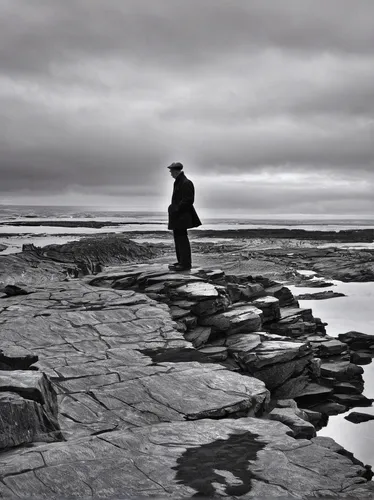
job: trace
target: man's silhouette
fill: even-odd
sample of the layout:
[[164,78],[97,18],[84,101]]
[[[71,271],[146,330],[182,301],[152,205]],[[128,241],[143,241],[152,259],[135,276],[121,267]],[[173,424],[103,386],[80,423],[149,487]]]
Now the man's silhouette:
[[177,261],[175,264],[171,264],[169,268],[176,271],[182,271],[191,269],[191,249],[187,231],[190,228],[201,226],[201,222],[193,206],[195,194],[194,185],[185,175],[183,171],[183,164],[176,162],[168,166],[171,176],[175,179],[171,204],[168,209],[169,217],[168,228],[173,231]]

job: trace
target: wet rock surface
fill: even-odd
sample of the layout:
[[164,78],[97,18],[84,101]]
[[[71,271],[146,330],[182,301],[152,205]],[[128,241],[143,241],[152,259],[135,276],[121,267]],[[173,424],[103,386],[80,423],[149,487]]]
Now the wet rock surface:
[[[309,337],[319,337],[318,325],[309,309],[298,309],[283,287],[262,278],[240,277],[235,281],[218,270],[196,270],[192,273],[178,274],[156,265],[129,265],[108,269],[95,276],[34,287],[27,295],[7,296],[0,301],[0,343],[5,365],[2,396],[7,408],[18,405],[18,397],[47,407],[54,416],[57,409],[62,442],[50,442],[39,433],[28,448],[13,448],[0,453],[0,496],[7,498],[28,495],[47,498],[72,497],[123,497],[152,496],[179,498],[195,496],[218,496],[264,498],[274,496],[306,498],[323,493],[341,497],[358,492],[362,498],[373,493],[369,470],[357,461],[313,439],[318,412],[280,400],[298,396],[302,399],[319,396],[326,402],[335,394],[334,384],[346,382],[329,372],[329,386],[323,387],[323,363],[319,363]],[[58,394],[56,399],[42,390],[44,381]],[[360,368],[348,362],[355,375],[359,381]],[[288,336],[275,333],[277,322]]]

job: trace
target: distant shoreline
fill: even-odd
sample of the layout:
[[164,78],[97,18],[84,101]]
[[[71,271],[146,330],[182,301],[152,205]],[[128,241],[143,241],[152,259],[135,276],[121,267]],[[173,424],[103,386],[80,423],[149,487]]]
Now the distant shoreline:
[[[246,239],[293,239],[336,242],[359,243],[370,243],[374,242],[374,229],[363,229],[331,231],[296,229],[289,229],[285,228],[273,229],[260,228],[256,229],[210,229],[206,230],[202,229],[197,230],[191,229],[190,233],[192,237],[209,238]],[[168,231],[149,230],[151,231],[144,231],[142,234],[157,236],[165,235]],[[139,237],[141,233],[137,231],[130,231],[123,234],[131,238],[135,236]]]
[[[370,243],[374,242],[374,229],[370,228],[366,229],[359,229],[323,230],[292,228],[294,229],[278,227],[280,228],[254,228],[222,229],[218,228],[214,229],[205,229],[191,230],[190,235],[208,238],[213,238],[217,237],[234,239],[239,238],[277,238],[340,242],[361,242]],[[118,222],[108,221],[51,220],[29,221],[14,221],[0,222],[0,227],[5,228],[9,226],[26,227],[48,227],[83,228],[102,229],[106,227],[118,227],[119,229],[123,226],[134,225],[141,226],[150,224],[144,221]],[[122,231],[129,237],[135,235],[139,237],[140,233],[158,236],[168,234],[166,227],[164,230],[152,229],[141,231]],[[10,232],[3,235],[9,236]],[[15,236],[16,232],[11,235]]]

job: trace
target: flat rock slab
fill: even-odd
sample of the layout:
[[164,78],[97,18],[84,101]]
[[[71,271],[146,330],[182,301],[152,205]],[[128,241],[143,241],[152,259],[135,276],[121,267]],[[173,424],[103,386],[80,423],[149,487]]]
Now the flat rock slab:
[[349,381],[353,378],[360,376],[364,371],[361,367],[347,361],[337,361],[335,362],[323,362],[321,365],[321,375],[325,377],[331,377],[341,381]]
[[301,397],[309,397],[314,398],[312,397],[321,398],[325,398],[333,394],[334,390],[333,388],[314,383],[309,383],[305,388],[302,393],[298,396]]
[[289,361],[307,356],[311,358],[311,350],[308,344],[309,343],[284,341],[264,341],[255,349],[257,359],[253,366],[254,369],[260,369],[267,365],[271,365]]
[[176,420],[226,417],[231,414],[238,415],[255,415],[261,413],[266,409],[269,399],[269,394],[264,384],[255,378],[244,377],[239,374],[229,371],[218,365],[194,363],[180,363],[175,365],[171,363],[166,365],[168,369],[165,373],[160,372],[155,376],[147,376],[91,390],[96,400],[100,401],[106,408],[118,411],[128,406],[140,413],[147,412],[156,415],[159,422]]
[[318,356],[322,357],[326,357],[338,355],[347,350],[347,344],[343,343],[336,339],[328,339],[323,341],[318,341],[312,340],[312,344],[315,351]]
[[[126,428],[168,421],[209,417],[219,418],[229,415],[257,415],[266,409],[270,394],[262,381],[229,371],[222,366],[191,358],[188,348],[192,347],[176,329],[168,307],[132,291],[96,288],[77,282],[69,282],[45,288],[27,296],[7,298],[7,310],[1,316],[3,322],[1,334],[4,343],[10,346],[24,346],[40,356],[37,366],[50,376],[58,393],[61,428],[66,438],[92,434],[116,428]],[[42,377],[37,371],[12,372],[12,381],[3,379],[3,390],[15,390],[17,377],[28,377],[25,383],[18,382],[18,390],[29,391],[37,401],[43,401],[43,389],[30,391],[35,385],[31,382]],[[200,332],[203,337],[211,332],[208,327]],[[15,316],[14,311],[23,312]]]
[[206,317],[200,318],[199,323],[204,326],[211,326],[215,331],[224,332],[229,335],[242,332],[253,332],[261,328],[262,322],[262,311],[251,304],[246,306],[234,307],[227,311]]
[[302,318],[305,320],[309,320],[313,319],[312,312],[312,310],[310,309],[291,307],[281,307],[280,310],[281,319],[283,320],[287,320],[291,321],[296,319],[298,318]]
[[180,286],[175,291],[181,298],[185,298],[189,300],[195,301],[218,298],[219,294],[219,291],[215,285],[205,282],[200,282],[198,283],[192,283]]
[[105,433],[95,437],[79,439],[73,442],[46,444],[12,453],[5,454],[0,457],[0,491],[3,498],[28,495],[40,498],[83,498],[87,497],[114,498],[134,498],[138,496],[164,498],[217,497],[224,496],[250,498],[294,497],[301,498],[323,494],[340,497],[348,488],[353,495],[357,488],[371,490],[363,476],[365,469],[359,465],[355,465],[346,457],[316,442],[295,439],[289,435],[292,431],[280,422],[248,418],[238,420],[178,422],[158,424],[135,429]]

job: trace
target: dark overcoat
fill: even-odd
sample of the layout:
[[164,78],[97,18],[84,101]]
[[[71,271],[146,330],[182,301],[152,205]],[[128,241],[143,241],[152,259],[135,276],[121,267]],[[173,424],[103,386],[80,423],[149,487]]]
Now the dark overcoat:
[[195,192],[193,183],[187,178],[182,171],[175,180],[174,185],[172,199],[168,211],[169,215],[168,228],[172,230],[177,229],[187,229],[200,226],[201,222],[197,214],[193,205],[194,202]]

